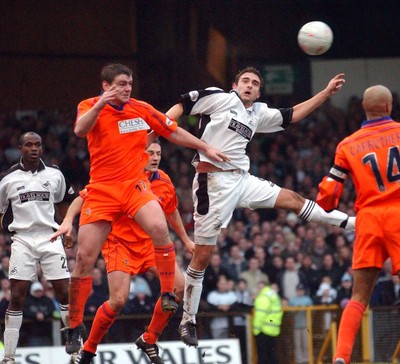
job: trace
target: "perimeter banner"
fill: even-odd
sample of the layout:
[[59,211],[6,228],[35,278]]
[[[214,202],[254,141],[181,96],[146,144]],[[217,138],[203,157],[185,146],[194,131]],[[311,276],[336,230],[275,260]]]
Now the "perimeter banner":
[[[160,351],[160,355],[166,364],[242,364],[241,359],[240,348],[238,339],[221,339],[217,340],[200,340],[198,348],[188,347],[179,341],[163,341],[159,343]],[[94,364],[149,364],[147,356],[132,343],[126,344],[105,344],[98,347],[97,355],[94,360]],[[65,352],[64,347],[56,346],[58,347],[43,347],[17,348],[16,364],[69,364],[69,357]]]

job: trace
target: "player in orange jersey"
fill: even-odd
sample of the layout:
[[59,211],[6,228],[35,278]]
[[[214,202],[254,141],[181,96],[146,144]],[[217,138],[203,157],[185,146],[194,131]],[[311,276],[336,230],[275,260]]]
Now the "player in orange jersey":
[[381,85],[376,85],[365,90],[362,104],[366,114],[367,120],[363,122],[360,129],[340,142],[337,147],[333,166],[329,174],[319,185],[319,193],[316,200],[326,211],[336,208],[343,190],[343,184],[348,176],[352,178],[357,194],[355,208],[357,214],[353,261],[354,283],[351,300],[345,307],[340,324],[337,349],[333,359],[334,364],[349,364],[356,335],[359,329],[363,314],[369,302],[378,276],[385,261],[391,259],[394,274],[400,274],[400,226],[398,222],[400,211],[400,124],[392,120],[390,116],[392,108],[392,95],[388,88]]
[[178,126],[176,122],[147,103],[131,98],[133,80],[132,71],[129,67],[119,64],[112,64],[104,67],[101,74],[102,86],[102,95],[79,102],[74,132],[77,136],[87,138],[90,157],[90,181],[87,187],[88,193],[83,205],[78,236],[78,248],[75,267],[72,273],[69,294],[69,311],[70,327],[67,332],[68,336],[66,347],[67,353],[71,354],[79,350],[84,328],[82,323],[84,307],[91,290],[93,267],[103,244],[111,230],[111,224],[122,214],[127,215],[138,223],[151,237],[155,247],[155,260],[160,278],[162,307],[164,311],[176,311],[178,301],[173,293],[175,268],[175,250],[169,236],[166,219],[156,197],[152,192],[144,170],[148,157],[145,151],[148,130],[152,129],[173,143],[196,149],[200,149],[214,160],[221,161],[229,159],[223,154]]
[[[158,276],[154,258],[154,250],[152,242],[148,234],[133,220],[123,214],[113,225],[112,230],[102,248],[102,254],[106,264],[110,298],[97,310],[89,336],[85,343],[80,357],[72,359],[72,362],[81,364],[90,363],[96,352],[98,345],[128,300],[131,276],[149,271]],[[159,199],[166,217],[170,225],[180,238],[188,251],[193,253],[194,243],[188,236],[183,225],[178,209],[178,201],[174,187],[168,175],[158,168],[161,160],[161,144],[156,140],[151,143],[147,150],[149,158],[146,168],[147,174],[150,181],[152,190]],[[136,340],[136,345],[146,353],[152,363],[162,364],[163,360],[159,357],[156,342],[172,316],[173,312],[164,312],[161,307],[161,301],[159,297],[156,305],[151,322],[144,334]],[[73,220],[80,212],[87,193],[84,189],[81,194],[71,205],[61,226],[52,238],[65,234],[67,237],[71,236]],[[183,297],[184,277],[175,262],[176,271],[175,278],[175,292],[180,301]]]

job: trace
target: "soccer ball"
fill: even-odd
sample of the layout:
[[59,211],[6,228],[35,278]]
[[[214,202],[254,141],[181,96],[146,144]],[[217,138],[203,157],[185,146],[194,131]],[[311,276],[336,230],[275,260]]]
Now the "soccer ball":
[[320,55],[325,53],[331,46],[333,39],[333,34],[331,29],[326,23],[319,21],[312,21],[302,26],[298,33],[298,42],[299,46],[306,54],[311,55]]

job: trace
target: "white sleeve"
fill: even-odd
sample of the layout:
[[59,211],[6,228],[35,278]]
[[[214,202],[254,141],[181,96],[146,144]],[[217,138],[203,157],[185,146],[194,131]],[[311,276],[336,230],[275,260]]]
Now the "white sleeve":
[[57,184],[57,188],[54,195],[54,203],[60,203],[64,199],[66,192],[66,182],[64,177],[62,173],[60,171],[59,174],[59,178]]
[[257,123],[257,127],[256,132],[261,133],[271,133],[280,131],[284,130],[283,123],[283,117],[281,111],[278,109],[270,108],[264,103],[255,103],[254,106],[257,118],[258,118],[259,122]]

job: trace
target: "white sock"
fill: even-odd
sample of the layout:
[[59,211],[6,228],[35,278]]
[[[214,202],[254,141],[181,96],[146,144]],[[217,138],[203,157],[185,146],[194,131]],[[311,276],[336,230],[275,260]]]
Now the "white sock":
[[337,226],[344,228],[346,228],[348,216],[347,214],[337,210],[333,210],[328,213],[324,210],[316,203],[313,201],[306,199],[305,203],[298,216],[304,220],[312,222],[321,223],[325,223],[330,225]]
[[185,282],[185,287],[183,303],[183,310],[184,310],[181,323],[184,323],[190,321],[196,323],[196,316],[199,307],[202,290],[202,284],[204,277],[205,271],[201,271],[195,270],[188,266],[186,273]]
[[60,311],[61,319],[64,325],[64,327],[69,327],[69,311],[68,313],[69,305],[67,304],[60,304]]
[[19,332],[22,324],[23,318],[23,311],[13,311],[6,309],[5,321],[4,342],[4,353],[6,357],[14,358],[19,338]]

